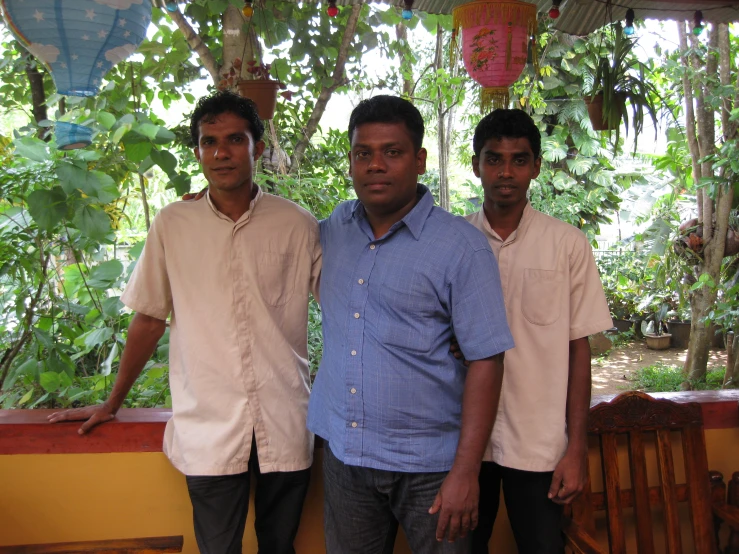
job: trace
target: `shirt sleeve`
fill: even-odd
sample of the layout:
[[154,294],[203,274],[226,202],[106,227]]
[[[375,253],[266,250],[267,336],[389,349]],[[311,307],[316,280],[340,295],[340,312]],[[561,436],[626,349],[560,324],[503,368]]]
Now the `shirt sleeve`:
[[163,241],[163,221],[161,212],[155,218],[148,234],[144,248],[137,262],[131,277],[121,298],[122,302],[132,310],[157,319],[166,320],[173,308],[171,288],[166,265],[165,251]]
[[582,338],[612,327],[613,323],[590,245],[585,236],[581,235],[575,243],[570,253],[570,340]]
[[461,260],[451,284],[451,306],[453,331],[466,360],[473,361],[487,358],[513,348],[514,342],[508,326],[497,261],[490,249],[479,249],[471,252]]

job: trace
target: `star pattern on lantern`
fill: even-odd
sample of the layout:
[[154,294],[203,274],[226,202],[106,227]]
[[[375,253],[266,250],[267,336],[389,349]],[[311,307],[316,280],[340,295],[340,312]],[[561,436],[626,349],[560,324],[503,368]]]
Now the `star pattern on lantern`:
[[131,32],[127,30],[123,33],[123,35],[126,39],[127,38],[130,36]]
[[72,60],[74,61],[78,60],[79,56],[77,54],[73,54],[71,57]]
[[44,14],[38,10],[35,10],[34,15],[33,17],[39,22],[44,20]]
[[87,41],[91,40],[90,39],[89,35],[85,34],[81,36],[82,40]]
[[126,19],[121,19],[118,21],[118,25],[121,27],[125,27],[127,23]]
[[99,38],[105,38],[107,35],[106,31],[103,29],[102,29],[97,33]]
[[95,19],[96,15],[94,9],[87,9],[85,18],[91,21]]
[[98,68],[102,68],[103,67],[103,63],[102,61],[98,61],[96,65]]

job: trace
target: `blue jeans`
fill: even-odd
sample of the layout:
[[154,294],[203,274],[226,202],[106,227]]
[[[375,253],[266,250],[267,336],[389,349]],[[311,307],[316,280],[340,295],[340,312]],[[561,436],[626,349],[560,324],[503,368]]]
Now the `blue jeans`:
[[413,554],[469,554],[470,544],[470,535],[453,543],[436,541],[436,528],[439,514],[431,515],[427,513],[448,473],[403,473],[346,465],[335,457],[325,443],[323,468],[324,478],[324,518],[326,549],[327,554],[388,554],[392,551],[398,523],[402,526]]

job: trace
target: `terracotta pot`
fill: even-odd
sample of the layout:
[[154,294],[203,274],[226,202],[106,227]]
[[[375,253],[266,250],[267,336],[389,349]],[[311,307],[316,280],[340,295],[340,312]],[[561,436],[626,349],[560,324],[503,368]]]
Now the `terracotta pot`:
[[[585,96],[584,98],[593,130],[598,131],[610,131],[615,130],[615,127],[611,127],[604,119],[603,109],[604,97],[602,92],[601,92],[593,96]],[[621,121],[621,117],[619,117],[619,126]]]
[[671,346],[675,348],[687,348],[689,344],[691,327],[691,323],[689,322],[668,321],[667,325],[669,332],[672,336]]
[[277,81],[257,79],[259,80],[241,80],[238,84],[239,94],[244,97],[252,100],[256,104],[259,117],[263,120],[272,119],[276,110],[277,94],[281,84]]
[[649,334],[645,335],[646,345],[647,343],[648,348],[656,350],[664,350],[670,348],[670,344],[672,335],[668,333],[664,333],[658,336]]

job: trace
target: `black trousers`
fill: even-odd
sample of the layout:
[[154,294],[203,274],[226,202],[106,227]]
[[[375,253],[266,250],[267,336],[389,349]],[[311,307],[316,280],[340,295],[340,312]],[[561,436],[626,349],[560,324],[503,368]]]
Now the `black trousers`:
[[491,537],[499,506],[501,482],[509,519],[517,545],[519,554],[564,554],[564,545],[560,528],[562,512],[562,507],[547,498],[553,472],[530,472],[506,468],[492,462],[483,462],[479,478],[480,488],[479,519],[478,526],[473,533],[472,544],[472,554],[488,554],[488,543]]
[[221,476],[185,476],[193,509],[194,528],[197,542],[201,554],[241,554],[243,537],[248,509],[251,475],[255,476],[255,527],[259,554],[295,554],[293,543],[298,530],[303,504],[309,485],[310,469],[293,472],[260,473],[256,445],[253,440],[248,472],[235,475]]

